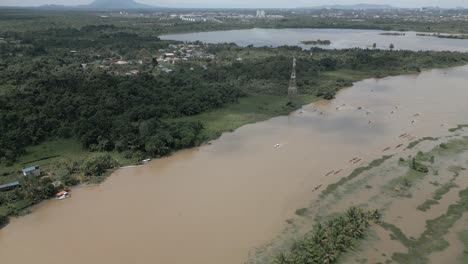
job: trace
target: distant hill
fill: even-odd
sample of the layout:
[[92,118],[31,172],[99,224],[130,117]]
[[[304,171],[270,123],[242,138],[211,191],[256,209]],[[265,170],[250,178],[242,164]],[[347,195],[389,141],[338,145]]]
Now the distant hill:
[[331,9],[350,10],[377,10],[388,9],[392,9],[396,8],[389,5],[367,4],[355,4],[353,5],[327,5],[311,7],[306,7],[306,9]]
[[95,0],[95,1],[88,5],[84,6],[80,6],[80,7],[96,9],[139,9],[150,8],[154,8],[154,6],[152,6],[144,4],[139,3],[133,0]]

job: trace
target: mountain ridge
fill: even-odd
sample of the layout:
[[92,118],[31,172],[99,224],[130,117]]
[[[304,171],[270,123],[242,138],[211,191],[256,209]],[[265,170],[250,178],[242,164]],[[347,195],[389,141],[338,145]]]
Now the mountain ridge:
[[78,7],[101,9],[137,9],[152,8],[156,8],[153,6],[144,4],[136,2],[135,0],[96,0],[91,3],[87,5],[80,6]]
[[389,9],[393,9],[397,8],[390,5],[374,4],[358,3],[360,4],[346,5],[327,5],[317,6],[307,7],[303,7],[301,8],[308,9],[335,9],[346,10],[367,9],[371,10],[372,9],[376,10]]

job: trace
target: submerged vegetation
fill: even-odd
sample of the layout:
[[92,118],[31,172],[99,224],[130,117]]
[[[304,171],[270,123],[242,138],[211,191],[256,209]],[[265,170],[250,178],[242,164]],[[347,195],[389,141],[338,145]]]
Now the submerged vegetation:
[[468,211],[468,189],[459,192],[460,201],[458,203],[450,205],[446,213],[436,218],[426,222],[426,229],[419,239],[415,239],[407,238],[401,230],[394,225],[387,223],[382,223],[381,225],[388,230],[392,232],[392,237],[401,242],[404,246],[408,248],[408,253],[395,253],[392,257],[393,260],[400,264],[411,263],[422,264],[429,263],[428,257],[429,253],[436,251],[441,251],[449,246],[449,244],[444,238],[445,235],[452,226],[461,218],[464,213]]
[[[426,152],[411,150],[416,153],[406,159],[389,157],[373,161],[370,165],[358,168],[349,176],[345,177],[325,190],[317,201],[311,203],[310,207],[297,210],[307,213],[300,222],[290,226],[288,230],[289,235],[281,236],[284,242],[275,244],[269,251],[263,249],[251,263],[267,263],[274,255],[275,263],[333,263],[342,261],[345,263],[352,258],[355,262],[366,263],[368,254],[372,254],[374,263],[424,264],[431,263],[432,253],[444,251],[450,246],[447,235],[451,232],[461,232],[454,225],[466,220],[465,216],[468,211],[468,188],[464,164],[468,153],[468,136],[458,135],[454,138],[450,136],[438,139],[445,143],[434,142],[432,138],[427,142],[435,147]],[[364,208],[380,208],[378,215],[383,214],[379,224],[384,230],[373,228],[365,239],[359,243],[355,239],[352,247],[346,248],[329,246],[328,242],[334,245],[343,245],[335,241],[336,237],[317,240],[316,230],[331,234],[338,234],[333,224],[327,224],[326,219],[330,219],[334,223],[343,216],[337,213],[337,209],[350,204],[359,204]],[[297,239],[297,233],[301,234],[312,222],[319,226]],[[423,204],[407,207],[422,197],[427,198]],[[421,188],[424,183],[432,184],[434,191],[428,191],[427,187]],[[461,240],[466,244],[466,231],[459,234]],[[468,254],[460,252],[459,256],[454,257],[467,259]],[[422,221],[415,232],[414,221]],[[345,231],[340,238],[346,241]],[[396,248],[385,247],[392,243]],[[459,166],[456,161],[463,162]],[[440,203],[436,208],[432,206]],[[460,258],[460,263],[464,263]]]
[[328,185],[326,189],[322,192],[321,196],[323,198],[331,194],[342,185],[345,184],[350,181],[357,177],[363,173],[379,166],[392,157],[391,155],[386,155],[388,156],[383,156],[382,158],[374,160],[371,162],[366,166],[357,168],[349,175],[348,176],[341,179],[336,183]]
[[368,229],[373,221],[377,222],[380,221],[380,213],[377,211],[366,211],[360,208],[355,207],[351,207],[344,215],[333,218],[322,224],[315,225],[312,230],[306,234],[300,239],[296,241],[288,251],[280,253],[273,262],[277,264],[302,264],[325,263],[336,263],[341,254],[353,248],[357,241],[362,240],[366,236]]

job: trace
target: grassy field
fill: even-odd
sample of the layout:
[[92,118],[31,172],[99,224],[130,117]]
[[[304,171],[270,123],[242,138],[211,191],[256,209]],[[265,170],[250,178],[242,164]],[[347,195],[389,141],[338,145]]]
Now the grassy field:
[[459,235],[460,240],[463,242],[465,250],[464,252],[463,259],[463,263],[468,263],[468,230],[462,231]]
[[262,121],[277,116],[286,115],[295,110],[300,108],[303,105],[311,103],[319,99],[317,97],[310,95],[302,95],[297,97],[292,100],[293,104],[288,106],[289,99],[285,96],[265,95],[254,95],[242,98],[237,103],[230,104],[220,109],[197,115],[179,119],[177,120],[200,121],[204,126],[203,136],[207,139],[213,139],[219,137],[223,132],[232,131],[244,125]]
[[[77,161],[92,153],[83,148],[76,140],[70,139],[58,139],[60,140],[50,141],[35,146],[27,147],[25,155],[21,156],[17,162],[13,166],[7,167],[4,166],[0,167],[0,175],[5,175],[0,178],[0,183],[8,182],[16,178],[15,176],[21,169],[38,165],[43,169],[56,162],[67,160],[72,160]],[[123,165],[134,163],[135,161],[127,159],[120,153],[114,152],[110,154]]]

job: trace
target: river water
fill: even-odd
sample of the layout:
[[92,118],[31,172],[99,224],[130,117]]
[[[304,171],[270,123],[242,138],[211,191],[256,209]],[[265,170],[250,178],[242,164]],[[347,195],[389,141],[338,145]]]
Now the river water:
[[[13,220],[11,224],[0,231],[0,254],[2,263],[13,264],[33,263],[44,264],[66,263],[71,264],[93,263],[108,264],[146,263],[241,264],[255,248],[267,243],[285,228],[286,220],[293,217],[296,209],[307,206],[320,193],[311,191],[318,186],[335,182],[361,164],[350,165],[349,160],[356,156],[362,158],[364,163],[382,156],[382,149],[405,142],[398,136],[408,132],[416,137],[445,135],[449,127],[462,123],[468,123],[468,106],[467,102],[468,66],[450,69],[425,71],[421,74],[365,80],[339,92],[335,100],[308,105],[289,115],[242,127],[231,133],[226,133],[209,145],[179,152],[170,157],[153,161],[143,166],[119,169],[101,186],[74,189],[72,198],[62,201],[47,201],[34,208],[32,214]],[[331,169],[341,173],[324,177]]]
[[275,47],[285,45],[293,45],[300,46],[304,48],[309,48],[313,45],[303,45],[299,43],[302,41],[315,40],[319,39],[324,40],[329,40],[333,43],[329,46],[323,45],[319,47],[323,48],[331,49],[362,48],[372,48],[373,43],[377,43],[377,48],[384,49],[388,49],[392,43],[396,49],[400,49],[417,51],[421,50],[452,51],[468,51],[468,40],[436,38],[434,37],[416,36],[417,32],[404,32],[405,36],[395,36],[381,35],[381,33],[388,33],[388,31],[372,30],[338,29],[262,29],[256,28],[254,29],[206,32],[182,34],[174,34],[161,36],[161,39],[167,40],[188,41],[201,41],[207,43],[235,43],[241,46],[253,45],[258,47],[261,46],[271,46]]

